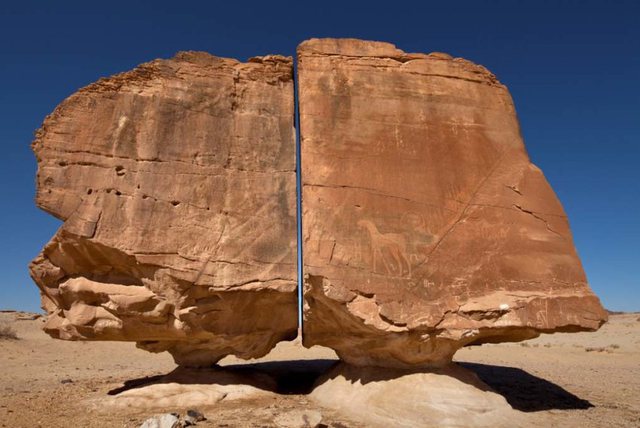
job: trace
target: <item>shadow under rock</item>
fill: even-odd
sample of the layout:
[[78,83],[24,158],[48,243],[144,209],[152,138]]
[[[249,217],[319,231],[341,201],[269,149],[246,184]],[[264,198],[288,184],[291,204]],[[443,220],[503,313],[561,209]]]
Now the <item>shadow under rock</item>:
[[[151,376],[127,380],[123,386],[110,390],[108,395],[116,395],[129,390],[156,384],[176,383],[185,385],[192,384],[213,384],[222,385],[239,384],[250,385],[260,389],[285,395],[294,394],[309,394],[319,381],[339,375],[343,376],[349,381],[363,384],[397,378],[414,373],[420,373],[420,370],[399,370],[349,366],[332,359],[316,359],[267,362],[218,366],[202,369],[192,369],[179,367],[165,375]],[[528,373],[520,368],[461,362],[432,372],[437,374],[450,376],[483,390],[491,389],[504,397],[514,409],[525,412],[534,412],[548,410],[586,409],[594,407],[589,401],[582,399],[553,383]]]
[[197,384],[214,384],[219,385],[242,384],[281,394],[310,394],[316,380],[336,364],[336,360],[328,359],[318,359],[316,360],[302,360],[280,361],[219,366],[198,369],[178,367],[166,375],[149,376],[125,381],[123,386],[110,390],[107,395],[117,395],[125,391],[157,384],[177,383],[182,385]]
[[383,382],[401,378],[405,376],[410,376],[424,374],[442,376],[455,379],[466,384],[473,386],[482,391],[487,391],[491,389],[477,378],[475,373],[457,364],[452,364],[439,368],[424,369],[424,368],[407,369],[393,368],[386,368],[370,366],[355,366],[344,363],[337,363],[332,369],[326,372],[320,381],[325,381],[340,376],[352,383],[358,383],[364,385],[374,382]]
[[525,412],[534,412],[548,410],[586,409],[594,407],[589,401],[582,399],[553,383],[528,373],[522,369],[511,367],[462,362],[458,364],[476,373],[479,378],[496,392],[504,397],[514,409]]

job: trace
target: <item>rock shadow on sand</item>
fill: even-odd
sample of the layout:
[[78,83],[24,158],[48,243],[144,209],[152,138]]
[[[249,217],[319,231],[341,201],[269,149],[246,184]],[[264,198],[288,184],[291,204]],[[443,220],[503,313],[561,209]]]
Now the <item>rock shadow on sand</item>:
[[[459,403],[459,409],[467,409],[472,401],[477,408],[477,413],[496,412],[494,420],[509,420],[508,408],[522,412],[533,412],[549,410],[587,409],[594,406],[588,401],[580,398],[558,385],[517,368],[473,363],[457,363],[444,368],[426,372],[349,366],[332,359],[316,359],[267,362],[218,366],[205,369],[178,368],[165,375],[138,378],[125,381],[123,386],[111,390],[107,393],[114,398],[114,402],[142,407],[158,403],[158,399],[173,404],[194,400],[206,403],[276,394],[285,395],[307,395],[324,405],[344,411],[342,404],[364,394],[362,405],[368,406],[382,397],[392,393],[400,397],[406,394],[402,401],[411,401],[428,413],[432,411],[430,401],[446,400],[448,406],[465,395],[469,396]],[[389,389],[385,384],[395,385]],[[343,397],[334,403],[336,397]]]
[[493,390],[504,397],[514,409],[524,412],[535,412],[549,410],[579,410],[594,407],[592,403],[573,394],[560,386],[549,381],[533,375],[519,368],[462,362],[460,365],[476,373],[479,378]]
[[320,376],[337,363],[335,359],[315,359],[313,360],[297,360],[266,362],[246,364],[238,364],[195,369],[179,367],[164,375],[149,376],[126,380],[123,386],[110,390],[107,395],[116,396],[125,392],[154,385],[172,384],[189,385],[206,385],[225,386],[244,385],[265,391],[284,395],[299,394],[307,394],[311,392],[316,381]]

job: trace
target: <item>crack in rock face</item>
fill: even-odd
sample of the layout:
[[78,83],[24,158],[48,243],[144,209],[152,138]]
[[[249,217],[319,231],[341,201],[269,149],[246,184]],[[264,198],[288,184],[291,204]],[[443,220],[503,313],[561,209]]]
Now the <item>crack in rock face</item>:
[[[445,366],[459,347],[480,343],[524,340],[545,332],[595,330],[608,318],[597,297],[591,292],[573,244],[566,215],[541,171],[528,160],[509,91],[485,68],[443,53],[407,54],[390,44],[349,39],[312,39],[298,46],[298,81],[301,148],[304,346],[329,345],[349,364],[408,368]],[[279,342],[297,336],[296,209],[296,174],[293,58],[274,55],[253,58],[244,63],[199,52],[181,52],[171,59],[152,61],[89,85],[65,100],[46,118],[32,145],[38,161],[36,205],[65,222],[29,267],[48,315],[44,330],[53,337],[68,340],[123,340],[152,352],[170,352],[180,366],[210,366],[228,354],[248,359],[265,355]]]
[[565,212],[540,170],[531,164],[524,147],[510,92],[487,70],[466,60],[442,54],[407,54],[390,44],[348,39],[312,39],[298,46],[298,66],[303,188],[304,296],[303,342],[305,346],[322,345],[332,347],[344,361],[354,364],[404,368],[443,366],[450,362],[455,351],[464,345],[529,339],[545,332],[595,330],[608,318],[597,297],[590,291],[573,243]]
[[179,365],[209,366],[228,354],[250,359],[266,355],[278,341],[295,338],[297,331],[295,153],[292,58],[277,56],[253,58],[246,64],[197,52],[182,52],[172,59],[151,61],[127,72],[101,80],[82,89],[61,103],[46,119],[32,146],[38,160],[37,205],[65,222],[31,265],[32,276],[42,292],[42,303],[49,315],[44,330],[54,337],[71,340],[120,340],[137,342],[138,347],[154,352],[169,351]]

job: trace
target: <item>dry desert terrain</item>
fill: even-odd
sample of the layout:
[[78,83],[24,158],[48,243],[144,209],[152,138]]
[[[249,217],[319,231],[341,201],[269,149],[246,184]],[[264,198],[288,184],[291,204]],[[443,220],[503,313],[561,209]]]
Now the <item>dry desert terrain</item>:
[[[228,357],[220,363],[233,375],[222,385],[208,385],[218,389],[211,404],[193,406],[202,399],[202,392],[182,396],[183,400],[172,404],[156,398],[117,404],[114,399],[121,391],[131,393],[144,386],[167,387],[170,379],[177,379],[188,389],[190,384],[208,382],[206,372],[186,373],[179,371],[168,354],[152,354],[135,348],[135,344],[108,342],[68,342],[51,339],[41,331],[42,319],[28,313],[5,311],[0,313],[0,327],[15,331],[18,339],[0,337],[0,427],[136,427],[153,414],[172,412],[184,413],[188,408],[198,408],[208,419],[197,424],[204,427],[259,427],[286,426],[305,412],[322,415],[322,426],[339,428],[365,426],[342,415],[314,404],[307,395],[318,375],[338,361],[332,350],[318,347],[304,350],[298,340],[279,344],[269,355],[259,360],[245,361]],[[532,426],[595,427],[623,427],[640,426],[640,314],[612,314],[609,322],[596,333],[559,334],[547,335],[525,342],[464,348],[456,354],[455,360],[473,371],[523,415],[526,424]],[[243,380],[249,387],[243,386],[237,379]]]

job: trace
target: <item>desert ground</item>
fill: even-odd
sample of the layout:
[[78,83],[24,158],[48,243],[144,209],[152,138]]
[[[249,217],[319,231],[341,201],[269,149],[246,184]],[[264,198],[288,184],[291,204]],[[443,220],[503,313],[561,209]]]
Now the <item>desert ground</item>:
[[[33,314],[3,310],[0,314],[0,329],[4,334],[0,341],[0,427],[138,427],[144,420],[158,413],[177,412],[183,414],[188,408],[196,408],[208,418],[196,425],[206,427],[282,427],[306,412],[322,416],[322,426],[338,428],[365,426],[357,421],[314,404],[307,395],[317,377],[338,361],[331,349],[316,347],[305,350],[298,341],[280,343],[270,354],[260,360],[244,361],[229,357],[220,362],[223,367],[265,391],[258,395],[245,393],[241,386],[231,382],[217,403],[193,407],[188,401],[172,405],[160,400],[147,400],[146,406],[112,405],[113,398],[119,393],[150,385],[166,383],[168,378],[181,378],[169,354],[152,354],[136,349],[133,343],[97,342],[68,342],[51,339],[41,331],[42,319]],[[455,356],[456,362],[472,370],[495,391],[505,397],[513,408],[521,411],[528,426],[601,427],[640,427],[640,313],[612,314],[609,322],[596,332],[546,335],[527,342],[479,346],[462,349]],[[8,337],[14,331],[18,339]]]

